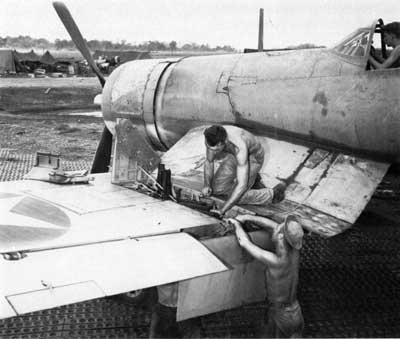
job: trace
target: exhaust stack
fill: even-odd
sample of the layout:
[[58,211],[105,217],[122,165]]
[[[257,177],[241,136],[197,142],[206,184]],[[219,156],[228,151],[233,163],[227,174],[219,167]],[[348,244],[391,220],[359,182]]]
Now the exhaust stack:
[[263,8],[260,8],[259,15],[259,27],[258,44],[258,51],[261,52],[263,51],[263,42],[264,24],[264,12]]

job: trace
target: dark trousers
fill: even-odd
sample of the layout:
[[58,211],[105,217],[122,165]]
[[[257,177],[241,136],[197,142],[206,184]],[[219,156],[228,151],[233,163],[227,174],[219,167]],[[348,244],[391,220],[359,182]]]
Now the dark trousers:
[[201,327],[201,323],[200,318],[195,318],[186,320],[179,322],[176,321],[176,316],[177,308],[173,307],[168,307],[158,303],[155,307],[152,316],[150,328],[149,338],[200,338]]
[[268,311],[268,321],[264,329],[263,337],[268,338],[302,338],[302,334],[304,327],[304,319],[302,313],[301,308],[297,300],[291,304],[275,303],[270,303]]

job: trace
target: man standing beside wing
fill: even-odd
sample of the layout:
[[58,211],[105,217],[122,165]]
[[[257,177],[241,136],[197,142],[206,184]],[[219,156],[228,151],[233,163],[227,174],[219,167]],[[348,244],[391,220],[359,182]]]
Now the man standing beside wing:
[[[263,327],[263,337],[270,338],[301,338],[304,325],[304,321],[300,305],[297,299],[297,290],[299,277],[300,253],[302,246],[304,232],[300,223],[296,217],[291,215],[287,217],[283,223],[279,224],[269,219],[263,217],[247,215],[241,215],[227,221],[235,226],[235,232],[239,245],[244,249],[253,257],[265,266],[265,281],[267,290],[268,308],[267,323]],[[242,224],[247,221],[252,222],[269,232],[274,247],[272,251],[266,250],[255,245],[243,228]]]

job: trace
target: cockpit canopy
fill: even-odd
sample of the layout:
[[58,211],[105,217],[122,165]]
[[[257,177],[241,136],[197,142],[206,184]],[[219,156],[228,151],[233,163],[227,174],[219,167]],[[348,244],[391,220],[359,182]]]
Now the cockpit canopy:
[[383,42],[383,35],[381,29],[380,29],[383,24],[383,19],[375,20],[372,25],[368,27],[359,28],[336,45],[330,50],[334,53],[344,58],[349,62],[357,65],[363,68],[367,68],[369,54],[375,38],[377,45],[374,49],[381,51],[382,56],[386,58],[386,50],[385,45]]

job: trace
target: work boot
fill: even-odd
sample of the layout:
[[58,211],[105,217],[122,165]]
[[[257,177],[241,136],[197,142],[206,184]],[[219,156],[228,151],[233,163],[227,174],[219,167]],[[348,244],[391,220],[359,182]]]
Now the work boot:
[[281,182],[282,183],[277,184],[273,189],[273,196],[272,203],[278,203],[282,201],[285,197],[285,191],[287,187],[287,185],[286,184]]

